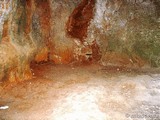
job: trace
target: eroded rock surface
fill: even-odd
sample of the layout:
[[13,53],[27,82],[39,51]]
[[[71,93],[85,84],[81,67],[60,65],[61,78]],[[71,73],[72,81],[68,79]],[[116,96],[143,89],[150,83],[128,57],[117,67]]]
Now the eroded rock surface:
[[160,55],[158,51],[160,51],[160,30],[159,28],[160,24],[159,20],[160,20],[159,12],[160,1],[156,0],[154,2],[149,0],[145,1],[141,0],[132,1],[124,0],[118,0],[114,1],[110,0],[97,0],[95,7],[95,14],[93,19],[90,25],[90,28],[88,34],[88,40],[95,39],[100,47],[102,54],[102,58],[101,60],[103,65],[116,65],[137,67],[138,66],[142,67],[148,64],[150,66],[160,66],[159,59]]
[[8,79],[11,81],[26,79],[31,78],[32,74],[30,68],[30,63],[33,62],[39,63],[44,62],[51,61],[56,64],[67,64],[76,62],[83,63],[90,63],[99,61],[102,65],[107,66],[109,65],[135,68],[140,67],[156,67],[160,66],[160,28],[159,30],[160,22],[160,4],[159,0],[138,0],[134,1],[128,0],[118,0],[114,1],[110,0],[47,0],[2,0],[0,4],[0,15],[0,64],[0,80],[2,81]]
[[87,37],[87,31],[90,21],[93,17],[93,11],[94,13],[93,9],[95,5],[95,0],[83,0],[78,6],[78,7],[74,9],[73,13],[70,15],[67,26],[67,33],[73,37],[80,39],[81,42],[83,42],[83,39]]

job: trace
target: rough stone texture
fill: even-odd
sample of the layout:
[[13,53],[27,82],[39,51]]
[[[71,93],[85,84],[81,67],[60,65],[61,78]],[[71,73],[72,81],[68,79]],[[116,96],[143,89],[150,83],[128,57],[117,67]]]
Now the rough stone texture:
[[[30,68],[30,64],[33,60],[38,63],[50,61],[54,62],[56,64],[66,64],[72,62],[77,59],[79,62],[80,58],[77,56],[84,56],[83,60],[88,60],[88,58],[85,58],[86,55],[85,52],[88,52],[88,48],[84,45],[81,51],[81,42],[78,47],[74,41],[74,38],[70,38],[66,33],[66,24],[70,15],[73,11],[76,6],[81,2],[79,1],[68,1],[64,0],[60,1],[50,0],[45,1],[43,0],[30,0],[24,1],[20,0],[16,0],[11,3],[12,10],[7,17],[9,17],[0,25],[3,25],[2,36],[0,47],[0,51],[5,54],[0,54],[1,61],[0,64],[0,72],[1,70],[0,77],[1,81],[7,80],[12,81],[26,79],[32,77]],[[78,48],[80,52],[83,51],[84,53],[80,55],[75,52]],[[94,48],[98,47],[93,45],[92,47]]]
[[37,62],[41,61],[46,60],[46,50],[48,50],[48,47],[46,47],[47,42],[45,42],[44,37],[45,36],[39,36],[42,35],[35,30],[39,29],[37,30],[43,29],[40,31],[47,28],[43,28],[43,26],[37,25],[40,20],[40,18],[42,19],[43,15],[42,17],[41,15],[35,23],[36,18],[33,16],[38,16],[38,12],[36,15],[35,14],[38,10],[39,6],[35,4],[35,1],[29,0],[25,1],[19,0],[14,0],[12,4],[12,10],[8,16],[8,20],[4,22],[3,36],[1,40],[0,49],[1,52],[0,57],[1,58],[0,65],[0,72],[1,70],[0,77],[1,81],[6,80],[6,79],[10,81],[16,81],[28,79],[32,77],[31,69],[30,68],[30,64],[34,59],[38,61]]
[[77,47],[73,39],[68,37],[66,33],[66,24],[70,15],[74,9],[80,2],[80,0],[59,0],[61,1],[55,0],[50,0],[51,16],[51,45],[52,45],[50,49],[50,56],[49,56],[51,61],[52,61],[56,64],[66,64],[72,62],[74,59],[74,48],[76,48]]
[[136,67],[140,66],[141,67],[147,64],[150,66],[160,66],[160,28],[160,17],[159,12],[160,8],[160,4],[159,0],[153,0],[155,1],[147,0],[138,0],[134,1],[130,0],[114,0],[116,1],[108,0],[97,0],[95,7],[95,14],[93,19],[90,25],[90,28],[88,32],[88,36],[87,40],[96,39],[101,49],[102,54],[101,63],[104,65],[118,65],[123,66]]
[[70,16],[67,24],[67,33],[72,36],[72,37],[77,38],[81,40],[83,43],[83,39],[87,37],[87,31],[90,21],[93,17],[93,9],[95,5],[95,1],[93,0],[83,0],[73,12]]
[[[106,65],[129,67],[138,67],[149,66],[156,67],[160,66],[160,4],[159,0],[138,0],[134,1],[130,0],[114,0],[116,1],[108,0],[66,0],[16,0],[12,1],[10,0],[5,5],[6,7],[0,11],[0,69],[0,80],[2,81],[7,79],[11,81],[28,79],[32,76],[30,68],[30,63],[33,61],[38,63],[50,61],[54,62],[56,64],[68,64],[76,61],[80,63],[88,63],[98,61],[103,65],[108,66]],[[0,2],[0,7],[4,6]]]
[[5,21],[6,20],[9,13],[12,8],[11,5],[12,0],[0,0],[0,42],[1,42],[3,27],[3,25]]

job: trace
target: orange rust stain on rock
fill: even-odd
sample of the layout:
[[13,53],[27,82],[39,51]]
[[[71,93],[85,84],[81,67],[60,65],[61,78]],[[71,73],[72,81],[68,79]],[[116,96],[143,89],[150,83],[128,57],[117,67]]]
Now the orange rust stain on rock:
[[39,16],[40,21],[40,25],[41,29],[40,29],[42,34],[42,38],[43,38],[46,45],[46,47],[48,47],[47,51],[46,48],[42,49],[42,52],[41,50],[40,54],[37,55],[35,59],[37,63],[38,62],[45,61],[49,60],[49,55],[50,51],[53,47],[53,45],[50,40],[50,35],[51,27],[50,22],[51,16],[51,12],[49,4],[49,1],[47,0],[35,0],[36,2],[36,6],[37,10],[36,8],[37,13]]
[[30,65],[25,65],[25,66],[24,70],[22,74],[19,73],[18,68],[10,68],[8,72],[8,81],[5,82],[16,82],[30,79],[33,77],[32,74],[31,70],[29,66]]
[[99,46],[97,45],[96,41],[93,41],[92,46],[91,44],[92,53],[92,57],[93,61],[97,61],[100,60],[102,55],[101,55]]
[[38,64],[39,63],[43,61],[43,62],[47,62],[48,60],[48,55],[49,51],[47,47],[44,48],[36,55],[35,60]]
[[93,41],[91,45],[86,46],[83,48],[81,50],[82,55],[79,57],[79,60],[83,62],[84,63],[92,63],[96,62],[100,60],[102,55],[101,54],[100,49],[97,43],[95,42],[97,41]]
[[40,10],[40,19],[42,30],[44,30],[44,32],[48,32],[50,29],[50,23],[51,13],[49,4],[48,0],[46,1],[41,0],[41,1],[37,6]]
[[80,39],[81,43],[82,42],[85,40],[83,39],[87,37],[87,31],[89,24],[90,21],[93,17],[93,9],[95,4],[95,0],[83,0],[78,6],[78,7],[74,9],[73,13],[71,14],[67,23],[67,34],[74,38],[76,38]]
[[31,30],[31,25],[30,27],[31,23],[32,18],[31,20],[32,16],[32,1],[30,0],[26,0],[26,14],[27,12],[26,17],[26,24],[25,33],[28,34],[29,34]]
[[64,50],[60,50],[56,53],[53,53],[55,54],[51,56],[51,61],[52,61],[56,64],[66,64],[71,63],[74,59],[73,54],[74,56],[73,50],[71,49],[68,49]]
[[8,33],[8,26],[9,28],[8,20],[4,22],[2,36],[2,42],[9,42],[10,38],[9,34]]

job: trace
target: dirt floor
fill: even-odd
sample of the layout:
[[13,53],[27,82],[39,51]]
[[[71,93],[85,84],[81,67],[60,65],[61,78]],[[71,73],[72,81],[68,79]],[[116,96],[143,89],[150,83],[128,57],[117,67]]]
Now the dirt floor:
[[16,84],[9,85],[4,87],[0,92],[0,120],[160,120],[160,72],[153,72],[151,73],[146,71],[144,72],[140,71],[121,68],[111,67],[103,67],[99,65],[84,65],[78,66],[68,65],[64,66],[64,65],[43,64],[41,65],[34,65],[33,73],[34,77],[33,79]]

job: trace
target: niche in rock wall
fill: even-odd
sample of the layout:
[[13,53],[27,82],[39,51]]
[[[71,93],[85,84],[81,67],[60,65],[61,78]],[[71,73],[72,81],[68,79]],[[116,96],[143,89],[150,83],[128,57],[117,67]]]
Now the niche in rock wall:
[[95,0],[83,0],[74,10],[70,16],[68,21],[67,24],[67,34],[74,38],[78,38],[81,42],[84,42],[84,38],[88,37],[87,36],[87,29],[89,25],[90,21],[93,17],[93,9],[95,5]]

